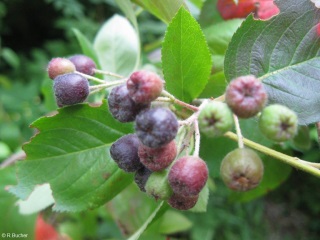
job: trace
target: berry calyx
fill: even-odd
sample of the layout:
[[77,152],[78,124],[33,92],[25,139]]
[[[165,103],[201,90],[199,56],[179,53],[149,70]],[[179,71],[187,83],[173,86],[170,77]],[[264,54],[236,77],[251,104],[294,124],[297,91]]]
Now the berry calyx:
[[79,54],[77,55],[76,55],[69,57],[69,59],[74,65],[77,71],[88,75],[94,75],[94,69],[96,69],[96,65],[94,61],[90,58],[84,55]]
[[138,154],[139,140],[135,134],[129,134],[120,138],[115,142],[112,145],[110,149],[110,154],[112,158],[117,164],[120,168],[126,172],[134,172],[138,170],[143,167],[143,166],[140,161]]
[[167,202],[171,207],[176,209],[179,210],[188,210],[194,207],[198,201],[199,195],[191,196],[187,197],[179,195],[175,193],[173,193],[173,195],[169,198]]
[[153,172],[149,177],[146,183],[145,188],[147,194],[157,200],[162,199],[160,200],[165,200],[169,199],[173,192],[168,182],[167,175],[168,174],[166,170],[162,170],[164,171],[157,172]]
[[148,103],[154,100],[158,97],[159,97],[162,91],[163,87],[163,83],[161,78],[156,74],[152,72],[144,70],[133,72],[127,81],[127,89],[128,87],[130,97],[136,102],[139,103]]
[[61,107],[67,105],[71,105],[83,102],[85,101],[89,94],[89,85],[88,80],[84,77],[74,73],[68,73],[66,74],[57,76],[54,80],[53,88],[56,99],[56,101],[59,107]]
[[143,110],[149,107],[151,105],[149,104],[139,104],[133,101],[130,97],[128,93],[127,85],[123,84],[112,89],[108,97],[108,101],[109,109],[110,112],[114,118],[121,122],[130,122],[134,121],[137,115],[138,114]]
[[47,70],[48,74],[51,79],[53,79],[60,75],[66,74],[67,73],[71,73],[75,71],[76,69],[74,64],[69,60],[65,58],[54,58],[48,63]]
[[177,160],[173,165],[170,170],[168,177],[170,185],[175,193],[179,195],[187,197],[192,196],[198,195],[207,182],[208,176],[208,169],[206,164],[203,160],[198,157],[190,156],[186,156]]
[[298,120],[297,116],[294,111],[291,110],[285,106],[277,104],[266,106],[262,112],[259,121],[259,127],[262,133],[268,138],[275,141],[280,142],[288,140],[292,138],[296,135],[298,127]]
[[255,116],[259,112],[260,112],[266,103],[267,99],[267,94],[262,84],[255,76],[249,75],[245,76],[239,77],[231,81],[227,87],[225,96],[226,102],[231,109],[238,117],[243,118],[249,118]]
[[146,146],[152,148],[158,148],[163,146],[167,144],[174,139],[177,133],[179,125],[176,116],[169,109],[160,107],[149,109],[140,113],[136,118],[136,123],[135,127],[136,133],[141,142]]
[[168,167],[176,157],[177,151],[176,143],[172,140],[171,142],[159,148],[151,148],[146,146],[142,144],[140,144],[138,151],[141,163],[146,167],[152,171],[160,171]]
[[209,137],[214,137],[223,135],[223,134],[231,129],[233,125],[233,118],[232,113],[227,104],[220,102],[215,101],[211,101],[201,110],[198,118],[200,130],[201,132]]
[[263,176],[264,168],[263,164],[260,158],[253,150],[245,148],[239,148],[228,153],[222,161],[220,169],[220,174],[225,184],[231,189],[237,191],[247,191],[253,189],[257,187],[261,181]]
[[147,181],[152,172],[152,171],[145,167],[143,167],[136,171],[134,178],[134,180],[137,185],[142,192],[146,192],[145,187]]

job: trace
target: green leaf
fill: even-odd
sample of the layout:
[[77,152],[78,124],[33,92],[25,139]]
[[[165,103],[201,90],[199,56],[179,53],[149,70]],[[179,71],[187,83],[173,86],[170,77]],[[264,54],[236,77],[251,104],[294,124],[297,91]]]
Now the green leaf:
[[127,18],[128,18],[135,28],[136,29],[138,29],[138,25],[135,13],[133,7],[133,6],[130,0],[116,0],[117,5],[118,5]]
[[167,90],[183,101],[190,102],[200,94],[207,83],[211,69],[211,58],[206,41],[199,25],[193,17],[183,8],[181,8],[168,27],[164,40],[162,50],[162,59],[163,71]]
[[219,96],[223,95],[226,89],[227,84],[223,71],[221,71],[219,72],[214,74],[210,76],[208,83],[203,91],[199,97],[202,98],[215,98]]
[[133,127],[129,124],[123,124],[113,119],[108,110],[106,101],[100,107],[92,107],[87,104],[81,104],[59,109],[59,113],[51,117],[44,117],[39,119],[31,125],[39,130],[39,133],[27,144],[23,146],[27,156],[26,160],[17,163],[18,185],[11,188],[10,191],[22,199],[26,199],[36,186],[45,183],[49,183],[55,200],[54,210],[59,211],[80,211],[95,208],[110,200],[129,184],[132,180],[132,174],[127,174],[120,170],[111,158],[109,152],[110,145],[121,136],[130,132]]
[[172,19],[178,11],[181,6],[187,7],[186,6],[183,0],[160,0],[162,1],[156,0],[133,0],[134,2],[138,4],[151,13],[164,22],[168,24]]
[[232,19],[234,20],[225,21],[216,24],[206,28],[203,31],[207,41],[209,48],[210,52],[211,52],[214,65],[213,64],[212,72],[215,73],[219,71],[223,70],[224,58],[228,46],[230,42],[232,37],[241,24],[243,20],[241,19]]
[[208,27],[212,25],[223,21],[223,20],[216,6],[218,0],[206,0],[203,5],[200,14],[199,19],[199,23],[204,29],[204,27]]
[[16,184],[16,175],[13,166],[8,166],[0,170],[0,213],[1,211],[0,218],[0,233],[19,233],[28,234],[28,239],[34,239],[34,231],[36,216],[35,214],[29,215],[23,215],[19,213],[19,209],[16,205],[16,197],[9,193],[4,189],[7,189],[8,185]]
[[308,0],[292,0],[282,1],[278,0],[276,3],[280,9],[280,14],[267,21],[254,20],[252,15],[249,16],[235,34],[228,48],[225,61],[225,76],[228,81],[236,77],[244,75],[252,74],[260,78],[263,82],[267,90],[269,97],[269,102],[282,104],[287,106],[296,112],[299,118],[299,124],[303,125],[312,123],[320,120],[320,80],[318,76],[320,75],[320,50],[319,25],[320,13],[316,7]]
[[103,70],[112,72],[116,73],[120,75],[127,76],[133,71],[134,71],[137,65],[137,61],[139,61],[139,51],[140,53],[139,40],[137,34],[132,26],[129,21],[125,18],[119,15],[115,15],[105,23],[101,28],[97,35],[94,41],[94,48],[98,56],[99,61]]

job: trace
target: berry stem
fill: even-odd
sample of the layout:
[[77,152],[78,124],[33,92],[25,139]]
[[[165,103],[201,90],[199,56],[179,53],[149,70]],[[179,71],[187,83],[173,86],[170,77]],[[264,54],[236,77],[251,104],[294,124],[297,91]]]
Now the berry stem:
[[[244,144],[251,148],[255,149],[267,155],[279,160],[296,168],[309,173],[318,177],[320,177],[320,170],[318,169],[320,164],[307,162],[296,157],[292,157],[290,156],[274,150],[259,144],[245,138],[243,138],[243,140]],[[238,135],[234,133],[229,131],[223,135],[235,141],[238,141]]]
[[177,104],[181,106],[189,109],[196,112],[197,110],[198,112],[198,107],[188,104],[176,98],[171,94],[165,90],[162,90],[162,95],[169,98],[172,102]]
[[195,139],[195,147],[193,155],[195,157],[199,157],[200,145],[200,137],[199,126],[197,118],[194,122]]
[[126,79],[122,79],[120,80],[107,82],[103,81],[105,82],[102,84],[91,86],[90,87],[90,91],[96,90],[97,89],[101,90],[106,88],[118,85],[120,85],[126,82]]
[[125,78],[124,76],[118,75],[118,74],[106,71],[97,69],[93,69],[94,72],[99,74],[108,75],[106,76],[111,76],[119,78]]
[[235,123],[236,131],[238,138],[238,147],[240,148],[244,148],[243,137],[240,126],[238,117],[234,114],[233,115],[234,121]]
[[86,74],[76,71],[74,72],[90,80],[100,83],[105,83],[105,81],[100,79]]

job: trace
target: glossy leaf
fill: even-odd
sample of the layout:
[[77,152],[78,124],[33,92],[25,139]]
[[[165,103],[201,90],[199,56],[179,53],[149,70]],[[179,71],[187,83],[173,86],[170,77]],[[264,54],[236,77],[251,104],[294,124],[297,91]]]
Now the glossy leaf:
[[59,109],[59,113],[51,117],[44,117],[39,119],[31,125],[39,130],[39,133],[27,144],[23,146],[27,156],[26,160],[17,163],[18,185],[11,188],[10,191],[22,199],[26,199],[37,185],[45,183],[49,183],[55,200],[54,210],[59,211],[80,211],[97,207],[110,200],[129,184],[132,180],[132,174],[127,174],[120,170],[111,158],[109,151],[110,145],[121,136],[130,132],[132,128],[130,124],[122,124],[113,119],[108,110],[106,102],[98,107],[92,107],[87,104],[81,104]]
[[113,72],[126,77],[133,71],[134,71],[138,60],[139,60],[139,53],[140,49],[139,44],[139,40],[137,34],[132,26],[129,21],[125,18],[119,15],[115,15],[105,23],[97,34],[94,43],[94,48],[98,56],[99,61],[103,70]]
[[254,20],[251,15],[247,18],[235,34],[228,48],[225,61],[225,74],[228,81],[238,76],[252,74],[258,77],[262,80],[268,92],[270,103],[279,103],[287,106],[296,112],[299,118],[299,124],[309,124],[320,120],[320,95],[318,94],[320,90],[320,81],[319,77],[320,71],[320,42],[318,29],[320,16],[320,13],[314,5],[308,0],[293,0],[281,1],[279,0],[275,2],[281,10],[280,14],[267,21]]
[[202,91],[207,83],[210,74],[211,66],[211,60],[210,53],[208,49],[206,41],[199,25],[193,17],[183,8],[181,8],[168,27],[163,44],[162,51],[162,59],[163,71],[167,90],[169,91],[178,98],[184,101],[189,102],[198,96]]
[[169,23],[178,11],[181,6],[187,7],[186,6],[183,0],[160,0],[162,1],[156,0],[134,0],[134,2],[138,4],[161,20],[166,23]]

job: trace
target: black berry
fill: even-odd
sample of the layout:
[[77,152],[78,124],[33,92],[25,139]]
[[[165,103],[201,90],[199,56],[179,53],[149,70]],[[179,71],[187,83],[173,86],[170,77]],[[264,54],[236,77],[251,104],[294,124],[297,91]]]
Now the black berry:
[[197,202],[199,197],[198,195],[192,196],[187,197],[179,195],[175,193],[173,193],[173,194],[167,201],[170,206],[176,209],[181,210],[188,210],[192,208],[196,205]]
[[154,100],[158,97],[159,97],[162,91],[163,87],[163,83],[161,78],[156,74],[152,72],[143,70],[133,72],[127,81],[127,89],[128,87],[130,97],[136,102],[139,103],[148,103]]
[[89,93],[89,85],[88,80],[84,77],[74,73],[67,73],[69,74],[60,75],[55,78],[53,87],[57,103],[59,107],[67,105],[71,105],[83,102],[88,97]]
[[249,75],[245,76],[239,77],[231,81],[228,87],[227,87],[225,96],[226,102],[234,113],[241,118],[249,118],[254,116],[261,111],[265,104],[267,100],[267,94],[262,84],[255,76]]
[[96,69],[96,65],[94,61],[90,58],[84,55],[79,54],[77,55],[72,56],[68,59],[75,65],[76,70],[79,72],[90,75],[94,75],[94,69]]
[[223,134],[231,129],[233,125],[233,118],[232,113],[227,104],[220,102],[215,101],[211,101],[206,105],[205,106],[201,111],[198,118],[200,130],[201,132],[209,137],[214,137],[223,135]]
[[186,156],[177,160],[173,165],[170,170],[168,178],[170,185],[175,193],[179,195],[187,197],[192,196],[198,195],[207,182],[208,176],[208,169],[206,164],[203,160],[198,157],[190,156]]
[[247,191],[257,187],[259,184],[263,176],[264,168],[263,164],[260,158],[253,150],[244,148],[241,148],[234,150],[226,155],[221,164],[220,170],[220,174],[224,182],[230,189],[238,191]]
[[160,171],[168,167],[176,157],[177,151],[176,143],[172,140],[171,142],[159,148],[151,148],[146,146],[142,144],[140,144],[138,152],[140,159],[141,162],[144,166],[153,171]]
[[73,72],[76,70],[75,65],[69,60],[65,58],[53,58],[49,63],[47,67],[47,71],[50,78],[53,79],[60,75]]
[[154,108],[141,112],[136,118],[136,123],[135,127],[136,133],[138,137],[145,146],[152,148],[158,148],[163,146],[168,143],[174,139],[177,133],[179,125],[176,116],[167,108],[158,107]]
[[146,192],[145,187],[147,181],[152,172],[152,171],[146,168],[147,167],[143,167],[139,169],[135,174],[134,180],[137,185],[142,192]]
[[264,108],[261,114],[259,121],[259,126],[262,133],[267,137],[272,140],[279,142],[288,140],[292,138],[296,135],[298,127],[298,120],[297,116],[294,111],[291,110],[285,106],[274,104]]
[[108,97],[108,101],[109,109],[114,118],[121,122],[130,122],[135,120],[137,114],[139,113],[150,106],[150,104],[139,104],[133,101],[129,96],[127,86],[123,84],[112,89]]
[[143,166],[140,161],[138,154],[139,140],[135,134],[129,134],[122,137],[112,144],[111,148],[110,149],[110,154],[119,167],[120,168],[127,172],[134,172],[138,170],[143,167]]

